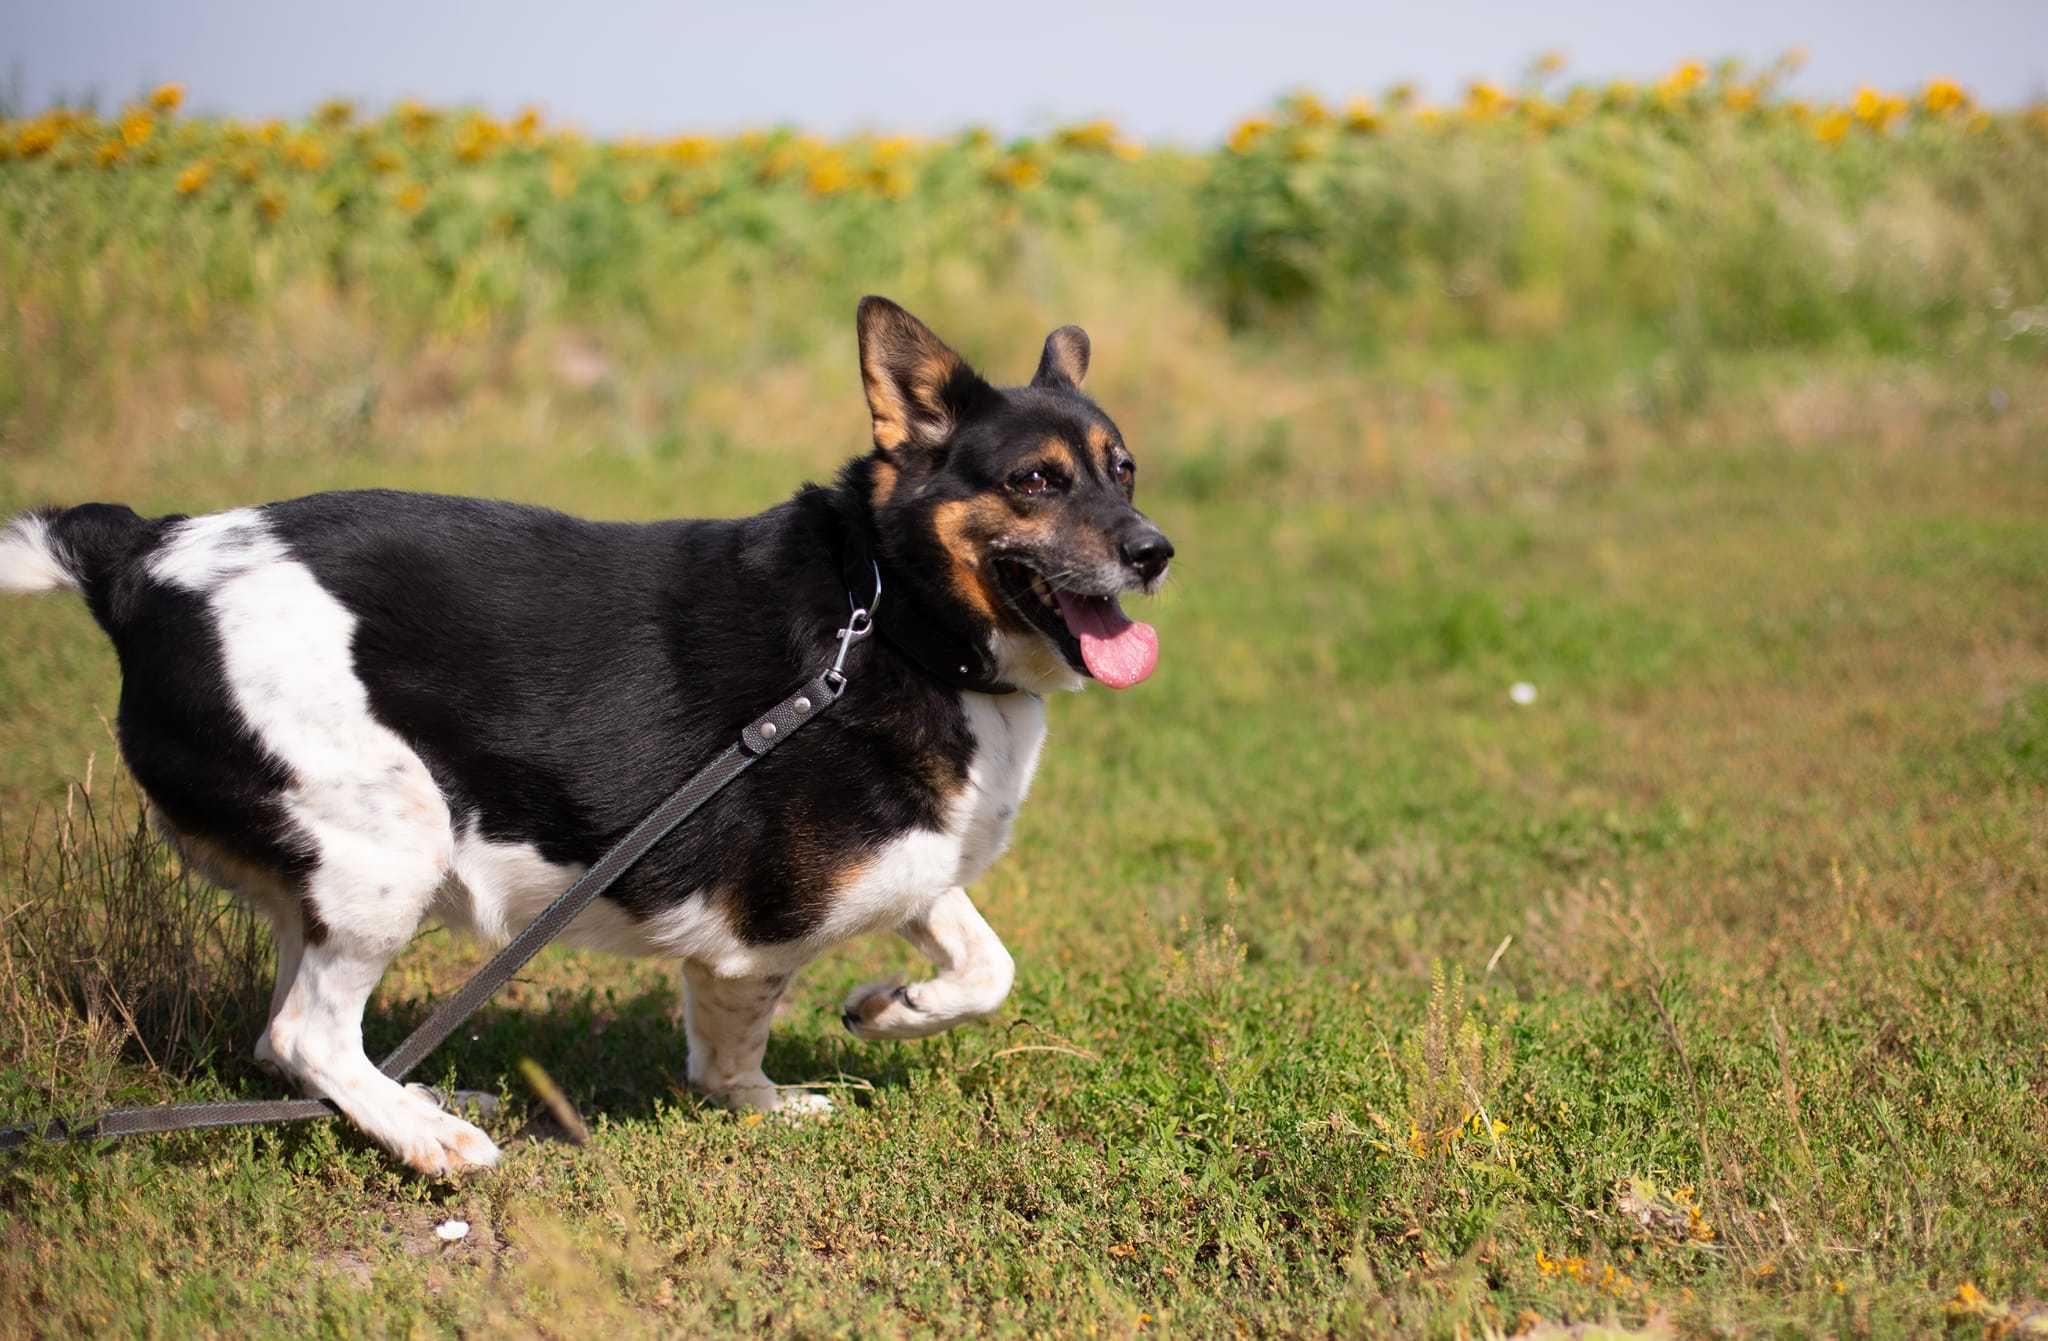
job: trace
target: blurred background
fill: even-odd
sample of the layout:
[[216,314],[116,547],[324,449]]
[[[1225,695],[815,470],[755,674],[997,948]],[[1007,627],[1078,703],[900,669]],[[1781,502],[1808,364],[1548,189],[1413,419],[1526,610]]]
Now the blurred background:
[[[45,4],[10,9],[0,63],[0,509],[97,498],[183,513],[370,484],[512,497],[614,519],[753,512],[869,446],[851,320],[864,292],[901,300],[996,380],[1023,381],[1051,327],[1078,321],[1095,343],[1089,385],[1138,454],[1140,502],[1178,543],[1157,676],[1136,691],[1065,699],[1013,852],[975,894],[1023,968],[1002,1026],[915,1048],[859,1049],[833,1023],[847,986],[912,964],[886,944],[831,955],[797,987],[769,1071],[848,1086],[848,1122],[816,1138],[724,1121],[674,1090],[673,986],[658,968],[552,954],[484,1017],[445,1077],[527,1108],[515,1063],[538,1054],[601,1133],[591,1152],[523,1145],[524,1175],[431,1207],[364,1149],[319,1134],[9,1173],[0,1315],[178,1333],[248,1317],[291,1331],[552,1328],[563,1300],[612,1331],[1044,1331],[1500,1335],[1588,1317],[1709,1334],[2000,1334],[2048,1311],[2038,1188],[2048,1184],[2048,897],[2048,22],[2039,3],[1270,4],[1247,7],[700,6]],[[7,601],[0,636],[0,1094],[38,1111],[86,1111],[96,1099],[270,1093],[245,1056],[266,993],[261,942],[145,836],[113,755],[114,658],[75,601]],[[387,984],[369,1029],[390,1039],[472,961],[428,936]],[[450,1209],[495,1228],[468,1257],[414,1245]],[[510,1243],[522,1262],[591,1260],[604,1283],[545,1273],[514,1289],[492,1264]]]

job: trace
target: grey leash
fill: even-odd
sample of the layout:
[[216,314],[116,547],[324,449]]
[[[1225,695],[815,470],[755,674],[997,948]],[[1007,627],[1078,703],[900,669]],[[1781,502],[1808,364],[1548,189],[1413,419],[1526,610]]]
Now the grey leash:
[[[876,595],[865,608],[854,602],[831,667],[747,725],[737,740],[702,768],[607,851],[532,922],[446,1000],[381,1063],[380,1070],[394,1080],[402,1080],[586,908],[680,824],[759,759],[838,701],[848,683],[844,668],[849,648],[872,630],[872,610],[880,605],[881,578],[875,569]],[[52,1141],[118,1137],[256,1124],[289,1122],[340,1116],[340,1110],[325,1098],[162,1105],[114,1110],[82,1122],[0,1128],[0,1151],[13,1149],[36,1137]]]

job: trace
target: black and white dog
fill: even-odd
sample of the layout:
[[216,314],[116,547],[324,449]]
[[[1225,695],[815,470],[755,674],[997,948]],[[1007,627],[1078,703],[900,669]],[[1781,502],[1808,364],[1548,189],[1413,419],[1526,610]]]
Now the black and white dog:
[[715,798],[574,922],[569,942],[682,962],[690,1082],[713,1100],[750,1108],[826,1110],[823,1097],[779,1090],[760,1069],[774,1006],[793,972],[829,946],[868,931],[897,930],[935,964],[927,982],[864,986],[845,1003],[845,1025],[863,1039],[922,1037],[994,1012],[1011,988],[1013,960],[964,891],[1003,851],[1045,734],[1044,694],[1094,680],[1127,688],[1154,670],[1157,635],[1122,614],[1119,595],[1158,588],[1174,549],[1132,504],[1135,464],[1114,423],[1080,390],[1090,346],[1079,327],[1054,331],[1028,387],[992,387],[902,307],[871,297],[858,307],[859,348],[875,446],[837,477],[755,517],[632,525],[588,522],[532,506],[382,491],[325,494],[200,517],[147,518],[110,503],[31,512],[0,532],[0,590],[78,590],[115,646],[123,673],[118,739],[159,825],[195,866],[252,901],[274,926],[279,967],[269,1023],[256,1051],[424,1174],[493,1164],[498,1152],[487,1135],[379,1072],[362,1049],[361,1014],[377,980],[426,916],[489,939],[508,938],[757,714],[829,665],[853,599],[884,591],[845,700]]

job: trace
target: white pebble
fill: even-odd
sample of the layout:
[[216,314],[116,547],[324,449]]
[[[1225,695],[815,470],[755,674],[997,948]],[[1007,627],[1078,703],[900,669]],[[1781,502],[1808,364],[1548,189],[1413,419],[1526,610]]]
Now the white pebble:
[[1537,700],[1538,692],[1534,684],[1524,681],[1519,681],[1510,686],[1508,693],[1510,700],[1518,706],[1529,706]]

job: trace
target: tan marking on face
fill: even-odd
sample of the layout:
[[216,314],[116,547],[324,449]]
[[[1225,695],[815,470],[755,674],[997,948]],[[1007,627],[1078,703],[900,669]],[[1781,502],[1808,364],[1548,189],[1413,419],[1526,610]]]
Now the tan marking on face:
[[1106,476],[1110,474],[1110,457],[1113,439],[1108,430],[1097,424],[1090,424],[1086,432],[1087,442],[1095,460]]
[[1071,479],[1077,476],[1077,464],[1072,450],[1066,440],[1055,435],[1044,442],[1042,463],[1056,466]]
[[952,581],[962,600],[991,623],[1000,622],[1004,608],[993,583],[993,575],[984,559],[988,544],[1015,520],[999,498],[981,494],[973,498],[942,503],[933,510],[934,530],[953,567]]
[[871,489],[870,502],[872,507],[881,508],[892,496],[900,477],[899,472],[894,463],[886,460],[875,460],[870,472]]

